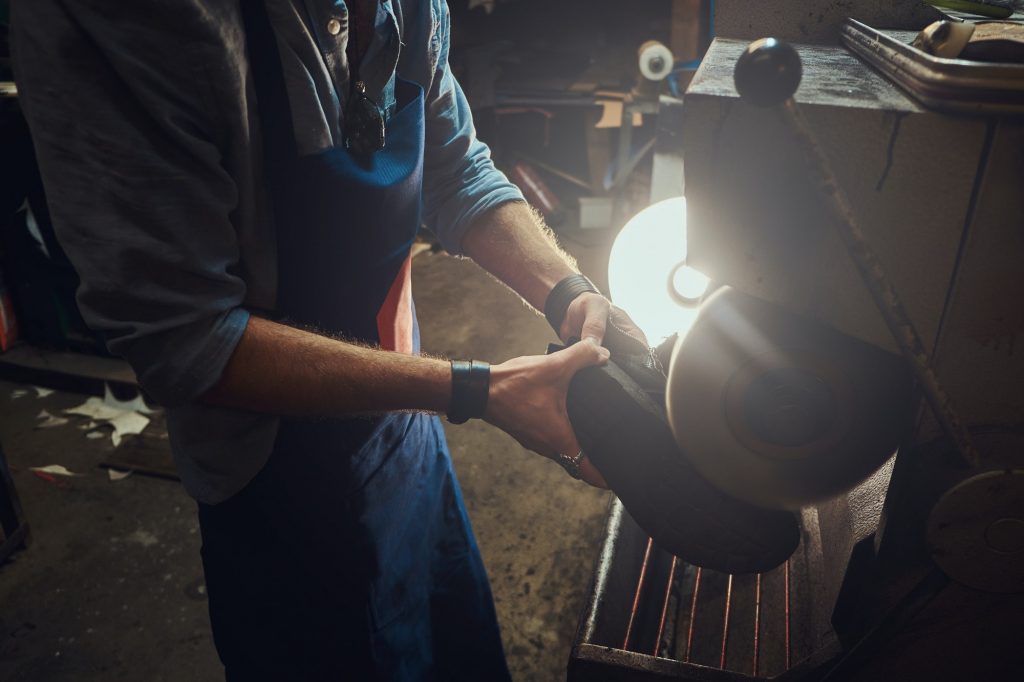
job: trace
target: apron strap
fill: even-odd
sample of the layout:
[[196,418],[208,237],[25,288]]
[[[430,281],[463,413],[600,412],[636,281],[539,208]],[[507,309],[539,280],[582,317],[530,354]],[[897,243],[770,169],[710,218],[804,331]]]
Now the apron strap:
[[264,176],[270,181],[270,165],[294,158],[298,155],[294,124],[276,36],[267,12],[265,0],[243,0],[241,4],[246,40],[246,48],[254,84],[264,150]]

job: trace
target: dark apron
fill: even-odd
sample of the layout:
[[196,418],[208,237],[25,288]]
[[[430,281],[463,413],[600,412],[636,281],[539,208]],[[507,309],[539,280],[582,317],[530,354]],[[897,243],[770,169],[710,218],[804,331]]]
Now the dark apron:
[[[200,507],[204,563],[215,642],[229,680],[509,680],[486,575],[470,528],[439,420],[422,414],[391,414],[384,416],[319,421],[283,419],[270,462],[242,492],[222,504]],[[279,256],[279,314],[290,323],[403,352],[418,353],[418,333],[410,293],[410,249],[420,221],[424,132],[423,91],[417,84],[396,82],[397,108],[387,124],[385,149],[360,158],[341,147],[299,158],[280,63],[261,2],[246,2],[246,31],[264,135],[267,178],[274,204]]]

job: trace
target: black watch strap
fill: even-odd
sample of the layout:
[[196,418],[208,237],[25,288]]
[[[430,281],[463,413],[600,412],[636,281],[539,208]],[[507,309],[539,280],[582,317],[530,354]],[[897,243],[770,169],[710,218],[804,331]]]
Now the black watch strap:
[[447,414],[448,421],[454,424],[463,424],[471,418],[481,418],[485,415],[489,393],[490,377],[490,367],[488,363],[479,361],[473,361],[451,360],[451,398]]
[[581,274],[574,274],[563,279],[554,286],[548,296],[544,306],[544,312],[546,317],[556,334],[560,334],[560,330],[569,306],[572,301],[583,293],[600,293],[596,286],[586,277]]

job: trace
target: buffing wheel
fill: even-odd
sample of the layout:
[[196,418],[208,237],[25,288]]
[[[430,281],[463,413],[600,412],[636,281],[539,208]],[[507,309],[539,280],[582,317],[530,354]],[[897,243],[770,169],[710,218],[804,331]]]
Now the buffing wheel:
[[900,357],[769,303],[725,286],[704,303],[694,326],[673,350],[667,396],[668,417],[677,443],[705,478],[734,497],[765,508],[795,508],[842,493],[866,478],[894,453],[908,427],[916,401],[911,373]]
[[798,546],[800,534],[794,513],[762,509],[733,498],[714,487],[698,473],[677,446],[667,421],[664,405],[666,378],[657,358],[658,354],[610,325],[604,344],[611,350],[611,360],[606,366],[583,369],[572,378],[567,397],[567,412],[581,447],[635,520],[661,548],[692,564],[730,573],[764,572],[784,562]]

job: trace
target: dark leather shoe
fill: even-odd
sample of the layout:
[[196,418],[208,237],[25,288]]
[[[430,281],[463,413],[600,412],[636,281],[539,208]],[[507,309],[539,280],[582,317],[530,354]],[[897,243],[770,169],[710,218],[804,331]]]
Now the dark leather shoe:
[[764,572],[784,562],[796,549],[800,536],[796,516],[793,512],[760,509],[724,494],[697,473],[677,445],[666,419],[664,398],[666,377],[660,357],[665,357],[665,348],[652,349],[610,324],[604,344],[612,353],[608,365],[580,370],[570,383],[567,399],[568,416],[583,450],[634,519],[661,548],[692,564],[729,573]]

